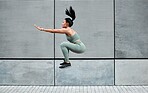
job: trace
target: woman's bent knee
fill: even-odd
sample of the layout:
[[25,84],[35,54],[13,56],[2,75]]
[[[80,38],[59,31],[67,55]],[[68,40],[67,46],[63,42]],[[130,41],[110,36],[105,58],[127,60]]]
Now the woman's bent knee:
[[65,47],[67,43],[68,42],[62,42],[60,45],[60,47]]

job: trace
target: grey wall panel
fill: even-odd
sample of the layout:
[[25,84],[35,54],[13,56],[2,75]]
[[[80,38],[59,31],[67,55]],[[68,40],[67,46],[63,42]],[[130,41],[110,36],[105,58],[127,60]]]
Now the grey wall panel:
[[[55,6],[56,6],[55,8],[56,28],[61,28],[61,24],[63,21],[65,17],[69,17],[65,15],[65,9],[68,8],[69,8],[70,4],[75,9],[76,13],[76,17],[77,17],[72,28],[77,31],[80,36],[81,40],[83,41],[87,48],[86,52],[80,55],[75,54],[70,52],[70,57],[113,57],[114,51],[114,42],[113,19],[113,0],[54,0],[56,1]],[[56,57],[63,57],[61,50],[59,46],[61,42],[66,41],[67,41],[65,35],[57,34],[56,35]]]
[[148,13],[148,0],[116,0],[116,20],[115,24],[116,28],[116,41],[115,45],[116,49],[116,57],[121,58],[147,58],[148,56],[148,36],[148,17],[147,19]]
[[147,71],[148,65],[148,60],[116,60],[115,71],[115,79],[116,85],[148,85],[148,69]]
[[71,61],[72,65],[73,66],[64,69],[60,69],[59,66],[59,64],[63,61],[56,61],[56,73],[55,84],[58,85],[113,85],[114,79],[114,66],[113,68],[114,61],[112,60],[73,60]]
[[8,85],[53,85],[54,75],[53,69],[54,71],[53,65],[53,61],[47,61],[43,60],[45,61],[31,60],[4,60],[2,61],[1,59],[0,64],[0,85],[5,85],[3,84]]
[[53,0],[45,0],[41,1],[37,0],[2,0],[4,1],[0,1],[0,57],[53,57],[53,34],[51,34],[44,32],[40,32],[34,28],[33,24],[37,24],[38,25],[46,28],[49,27],[53,27],[53,18],[54,6],[53,8],[54,3]]

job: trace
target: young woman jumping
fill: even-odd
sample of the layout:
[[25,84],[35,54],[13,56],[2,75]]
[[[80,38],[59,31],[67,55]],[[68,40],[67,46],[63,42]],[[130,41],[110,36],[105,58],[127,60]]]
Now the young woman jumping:
[[67,40],[70,42],[62,42],[60,45],[62,52],[64,56],[64,62],[59,64],[62,65],[58,68],[64,68],[70,66],[71,66],[71,64],[69,60],[69,50],[75,53],[83,53],[86,49],[85,45],[84,45],[80,39],[80,38],[77,32],[70,27],[73,25],[73,21],[75,20],[76,16],[75,17],[75,12],[70,5],[69,11],[67,8],[65,11],[66,15],[67,15],[72,18],[66,18],[63,20],[62,27],[61,29],[47,29],[34,25],[38,30],[52,33],[56,33],[65,34],[67,38]]

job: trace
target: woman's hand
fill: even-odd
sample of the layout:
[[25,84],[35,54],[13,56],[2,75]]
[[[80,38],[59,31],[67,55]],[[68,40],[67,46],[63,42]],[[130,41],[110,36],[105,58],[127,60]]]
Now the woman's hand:
[[40,27],[35,24],[34,23],[34,28],[35,26],[38,30],[43,31],[45,29]]

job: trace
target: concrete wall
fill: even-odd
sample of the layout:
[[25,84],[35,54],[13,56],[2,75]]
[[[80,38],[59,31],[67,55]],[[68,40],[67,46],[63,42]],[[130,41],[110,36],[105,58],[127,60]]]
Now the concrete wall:
[[64,69],[59,69],[59,63],[62,61],[56,61],[56,75],[55,79],[56,81],[56,85],[113,85],[114,83],[114,60],[73,60],[75,61],[71,61],[72,65],[71,67]]
[[146,60],[136,60],[132,59],[134,60],[116,60],[115,71],[115,77],[116,85],[148,85],[148,60],[144,59]]
[[148,12],[147,7],[148,9],[148,1],[146,0],[116,0],[116,16],[115,14],[116,19],[115,24],[116,28],[116,39],[115,37],[116,43],[115,42],[116,46],[115,44],[116,49],[115,53],[117,58],[148,58],[148,36],[148,26],[147,28],[148,22]]
[[[114,58],[114,51],[116,58],[147,58],[148,52],[147,45],[148,47],[147,28],[148,21],[147,16],[147,7],[148,3],[147,0],[116,0],[115,13],[115,43],[114,40],[114,29],[113,0],[55,0],[55,16],[54,13],[54,0],[25,0],[0,0],[0,58],[9,57],[13,58],[18,57],[44,58],[42,57],[54,58],[54,53],[56,58],[63,57],[62,53],[59,46],[61,42],[66,41],[65,35],[59,34],[54,35],[50,33],[41,32],[35,29],[33,26],[34,23],[45,28],[52,27],[60,28],[63,20],[66,16],[64,10],[72,5],[76,12],[77,17],[75,21],[73,27],[79,34],[87,49],[85,53],[80,55],[70,52],[70,57],[90,58],[94,57],[99,58]],[[148,74],[147,70],[148,66],[147,64],[147,60],[118,60],[109,59],[105,60],[71,60],[72,65],[73,66],[65,69],[58,69],[61,60],[0,60],[0,85],[115,85],[148,85],[147,74]],[[54,38],[55,40],[55,48],[54,45]]]
[[53,57],[53,48],[54,50],[53,43],[53,34],[43,33],[45,32],[40,32],[33,27],[33,24],[36,24],[40,26],[47,27],[52,27],[54,26],[53,21],[53,15],[54,9],[53,4],[54,4],[53,0],[42,0],[44,1],[36,0],[0,0],[0,45],[0,57]]
[[[43,61],[37,60],[1,60],[0,63],[0,85],[115,85],[148,85],[148,79],[147,81],[148,73],[148,69],[147,71],[148,65],[148,60],[145,59],[141,60],[126,60],[128,59],[121,60],[117,59],[119,60],[115,60],[115,64],[114,65],[114,60],[71,60],[72,66],[64,69],[59,69],[59,65],[62,61],[57,59],[54,67],[54,61],[52,60],[41,60]],[[55,71],[54,69],[55,66]]]
[[[8,0],[6,1],[2,0],[0,4],[1,8],[0,13],[1,11],[0,20],[0,26],[1,30],[0,39],[1,46],[0,51],[0,57],[53,57],[54,53],[54,45],[53,38],[54,40],[53,34],[44,32],[40,32],[33,27],[33,24],[36,24],[40,26],[48,28],[48,27],[53,28],[54,24],[53,20],[54,16],[54,4],[53,0],[47,0],[41,1],[37,0],[26,0],[28,1],[20,0],[22,1],[14,0]],[[71,1],[56,0],[55,5],[55,17],[56,25],[55,23],[56,28],[60,28],[64,18],[68,16],[65,15],[65,9],[72,5],[76,12],[77,17],[74,23],[75,23],[73,27],[79,34],[82,40],[86,46],[87,50],[84,54],[80,55],[70,54],[72,58],[73,57],[114,57],[114,53],[113,48],[114,50],[113,21],[113,0],[94,0],[92,1],[88,0],[82,1],[84,0],[75,0]],[[59,48],[60,43],[66,40],[65,35],[57,34],[55,39],[56,41],[56,45],[55,49],[56,57],[63,57],[60,47]]]
[[[76,17],[77,17],[72,28],[77,31],[77,34],[78,32],[82,41],[83,41],[87,48],[87,51],[83,54],[79,55],[75,55],[75,54],[70,52],[70,56],[73,57],[81,57],[85,58],[90,57],[100,57],[98,58],[104,57],[108,57],[113,58],[114,56],[114,39],[113,20],[113,0],[56,0],[55,4],[56,4],[55,10],[55,15],[56,25],[55,23],[56,28],[60,28],[61,27],[61,23],[65,17],[69,17],[65,15],[65,8],[69,8],[70,4],[75,9],[76,13]],[[65,35],[60,35],[56,34],[56,57],[62,57],[62,53],[59,47],[59,44],[64,41],[66,40]]]
[[53,85],[54,83],[54,70],[53,61],[47,61],[43,60],[45,61],[33,60],[4,60],[2,61],[1,59],[0,64],[0,84],[3,85]]
[[53,61],[45,60],[40,61],[38,60],[1,60],[0,63],[0,85],[54,85],[54,78],[55,80],[55,85],[113,85],[114,81],[114,69],[113,60],[98,60],[94,61],[90,60],[82,60],[72,61],[72,66],[68,68],[63,69],[59,69],[59,65],[61,61],[56,61],[55,70],[55,77],[54,74],[54,65]]

